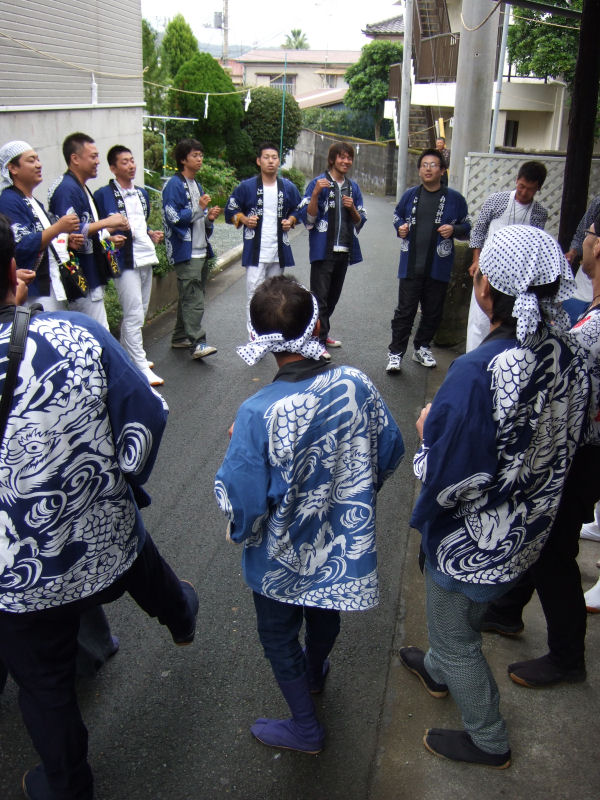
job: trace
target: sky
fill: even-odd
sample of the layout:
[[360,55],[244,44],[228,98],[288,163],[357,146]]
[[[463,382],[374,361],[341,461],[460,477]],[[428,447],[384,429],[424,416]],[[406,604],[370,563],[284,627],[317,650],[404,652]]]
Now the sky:
[[[372,41],[360,32],[368,24],[372,24],[400,15],[403,9],[392,0],[313,0],[281,6],[272,2],[249,3],[245,0],[229,0],[229,46],[242,45],[248,48],[280,47],[291,29],[300,28],[306,35],[311,49],[326,50],[360,50],[362,46]],[[170,19],[179,13],[183,15],[200,41],[216,44],[222,43],[222,32],[205,26],[212,26],[215,12],[223,10],[223,0],[205,0],[202,4],[187,0],[141,0],[142,14],[156,29],[162,29]],[[166,7],[169,13],[165,16]]]

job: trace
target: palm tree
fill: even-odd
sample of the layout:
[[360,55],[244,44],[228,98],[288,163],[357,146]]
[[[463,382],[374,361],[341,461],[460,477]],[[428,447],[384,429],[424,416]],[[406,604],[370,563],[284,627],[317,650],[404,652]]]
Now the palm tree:
[[282,47],[286,49],[291,49],[300,50],[309,49],[309,44],[305,33],[303,33],[301,29],[292,29],[290,34],[287,35]]

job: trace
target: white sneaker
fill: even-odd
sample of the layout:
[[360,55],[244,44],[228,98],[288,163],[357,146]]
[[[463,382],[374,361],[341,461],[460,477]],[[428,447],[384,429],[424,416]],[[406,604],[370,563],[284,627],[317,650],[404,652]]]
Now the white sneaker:
[[191,354],[192,359],[200,359],[213,354],[217,353],[217,348],[210,346],[205,343],[200,343],[196,345]]
[[422,346],[419,349],[414,351],[413,354],[412,359],[423,366],[430,368],[438,366],[437,365],[436,361],[432,354],[431,350],[428,347]]
[[147,367],[152,370],[153,368],[154,370],[155,363],[152,361],[147,361]]
[[399,373],[401,370],[402,355],[389,352],[388,363],[386,367],[386,371],[388,374],[393,373]]
[[324,350],[321,354],[321,358],[328,362],[331,361],[331,357],[330,353],[326,350]]
[[595,521],[588,523],[584,523],[581,528],[580,534],[580,538],[585,539],[596,541],[600,541],[600,529]]
[[326,342],[326,346],[332,348],[339,348],[342,346],[342,342],[340,340],[336,340],[330,337],[327,337]]
[[590,613],[600,613],[600,578],[595,585],[586,592],[584,593],[584,597],[587,610]]
[[142,371],[144,375],[148,381],[149,385],[154,387],[164,385],[164,380],[153,372],[149,367]]

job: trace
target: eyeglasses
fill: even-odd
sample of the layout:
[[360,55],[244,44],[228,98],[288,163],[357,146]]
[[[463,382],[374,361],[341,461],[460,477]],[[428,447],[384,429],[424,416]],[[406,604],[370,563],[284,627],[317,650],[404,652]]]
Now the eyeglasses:
[[435,168],[441,168],[439,163],[437,162],[421,162],[421,167],[434,169]]
[[585,230],[584,232],[585,236],[590,235],[596,237],[600,237],[600,234],[590,230]]

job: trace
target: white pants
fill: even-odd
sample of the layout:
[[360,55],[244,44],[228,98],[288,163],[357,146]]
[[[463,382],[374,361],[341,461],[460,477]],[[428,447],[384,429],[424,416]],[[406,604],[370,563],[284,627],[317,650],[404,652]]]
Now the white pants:
[[109,328],[104,302],[104,287],[96,287],[96,289],[90,291],[90,296],[78,298],[70,302],[69,306],[71,310],[87,314],[108,330]]
[[250,321],[250,302],[252,297],[258,286],[268,278],[283,274],[283,269],[278,262],[260,262],[258,266],[250,266],[246,268],[247,288],[247,304],[246,308],[247,324],[249,327]]
[[466,346],[466,352],[469,352],[479,346],[483,340],[490,332],[490,319],[481,309],[476,301],[474,289],[471,296],[468,320]]
[[150,299],[152,284],[152,265],[133,269],[124,269],[119,277],[114,280],[123,312],[120,342],[138,368],[142,370],[147,370],[147,359],[143,344],[142,329]]
[[67,310],[68,304],[66,300],[59,300],[57,299],[52,286],[50,288],[50,294],[51,295],[27,298],[25,305],[29,306],[35,303],[41,304],[45,312],[51,312]]

